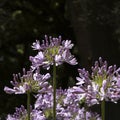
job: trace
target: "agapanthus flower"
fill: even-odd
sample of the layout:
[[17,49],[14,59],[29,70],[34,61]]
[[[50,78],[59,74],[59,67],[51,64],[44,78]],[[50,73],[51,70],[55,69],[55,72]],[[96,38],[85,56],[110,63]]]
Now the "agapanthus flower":
[[[91,120],[89,119],[101,120],[100,116],[99,115],[95,113],[95,114],[89,111],[87,111],[83,108],[80,108],[79,100],[77,98],[76,94],[74,94],[72,93],[70,88],[63,90],[61,89],[57,89],[56,104],[57,102],[56,108],[57,120]],[[46,118],[51,120],[52,118],[52,116],[53,112],[52,114],[53,101],[52,103],[53,99],[52,91],[44,94],[39,94],[37,95],[37,99],[35,103],[35,109],[38,110],[42,110]]]
[[50,79],[50,74],[48,73],[44,75],[42,75],[38,72],[33,73],[33,71],[28,71],[26,72],[24,68],[23,70],[23,74],[21,77],[21,74],[14,74],[13,77],[13,81],[11,81],[11,83],[13,86],[13,88],[10,88],[6,86],[4,87],[4,91],[9,94],[15,93],[16,94],[23,94],[27,92],[27,91],[34,92],[42,91],[42,89],[46,89],[49,88],[49,85],[47,81],[46,81],[49,77]]
[[55,64],[56,66],[62,64],[64,62],[66,62],[72,65],[76,65],[77,63],[77,61],[75,57],[71,54],[70,49],[72,49],[73,45],[71,42],[71,40],[63,40],[62,42],[61,37],[60,35],[58,38],[54,38],[53,36],[53,39],[50,35],[49,39],[45,34],[45,40],[42,41],[42,44],[40,44],[40,41],[36,40],[37,41],[33,43],[32,47],[34,50],[38,50],[38,54],[34,57],[30,56],[30,61],[32,62],[32,66],[31,66],[33,70],[39,67],[39,66],[43,66],[45,68],[49,69],[51,64],[52,65]]
[[91,105],[98,104],[102,101],[104,100],[107,101],[111,101],[115,103],[120,99],[120,68],[118,68],[117,70],[116,65],[110,66],[108,66],[106,61],[102,61],[102,59],[100,56],[99,61],[96,61],[94,66],[92,68],[92,72],[91,74],[87,71],[84,69],[78,69],[79,75],[80,76],[76,78],[78,82],[77,81],[76,86],[73,87],[73,93],[74,93],[78,95],[78,99],[85,102],[90,106]]
[[[11,114],[9,114],[7,115],[7,119],[5,120],[28,120],[28,118],[27,111],[23,105],[22,104],[20,108],[18,108],[16,107],[15,113]],[[31,111],[30,116],[31,120],[46,120],[45,116],[42,111],[39,110],[39,111],[33,109],[33,111],[31,108]]]

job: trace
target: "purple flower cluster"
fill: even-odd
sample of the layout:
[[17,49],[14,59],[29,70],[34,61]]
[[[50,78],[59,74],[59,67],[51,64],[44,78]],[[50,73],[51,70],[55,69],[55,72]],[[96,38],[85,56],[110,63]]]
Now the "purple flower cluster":
[[[16,111],[13,115],[9,114],[8,113],[7,120],[27,120],[28,119],[27,116],[27,110],[23,107],[25,106],[20,105],[22,106],[20,108],[16,108]],[[31,115],[30,113],[31,119],[32,120],[46,120],[45,116],[44,116],[42,111],[38,110],[40,111],[34,110],[31,109]]]
[[[57,120],[92,120],[93,119],[97,120],[101,120],[100,116],[96,113],[92,113],[91,111],[86,111],[86,109],[84,107],[80,108],[79,102],[76,98],[76,95],[75,95],[70,92],[71,90],[72,89],[61,90],[63,89],[58,89],[57,92],[57,110],[56,108],[57,114]],[[31,120],[52,120],[52,117],[53,97],[52,91],[41,94],[36,95],[37,99],[33,110],[31,110]],[[27,120],[27,112],[23,105],[20,108],[16,108],[16,112],[12,115],[9,114],[7,117],[7,120]]]
[[10,88],[6,86],[4,87],[4,91],[9,94],[14,94],[12,93],[19,94],[23,94],[27,92],[27,91],[34,92],[44,91],[46,88],[46,90],[50,87],[48,81],[45,81],[50,78],[50,74],[48,73],[44,75],[41,75],[38,71],[34,73],[32,72],[34,71],[27,71],[27,74],[24,68],[23,70],[23,75],[22,77],[20,73],[18,74],[13,74],[13,81],[11,81],[11,84],[15,87],[11,88]]
[[61,36],[60,36],[57,38],[52,38],[50,35],[49,39],[45,34],[45,40],[42,41],[42,44],[40,44],[40,41],[36,40],[37,41],[33,43],[32,47],[34,50],[38,50],[38,54],[34,57],[30,56],[30,61],[32,62],[32,66],[31,66],[33,70],[41,66],[45,67],[43,68],[49,69],[51,64],[52,66],[55,62],[56,67],[57,65],[61,65],[64,62],[66,62],[72,65],[76,65],[77,63],[77,61],[75,57],[71,54],[70,49],[72,49],[73,45],[71,42],[71,40],[65,40],[61,41]]
[[116,65],[112,66],[108,66],[106,61],[102,61],[102,59],[100,56],[99,61],[96,61],[94,66],[92,68],[92,72],[91,74],[87,71],[84,69],[78,69],[79,75],[79,77],[76,77],[77,81],[76,86],[74,86],[72,92],[78,95],[78,99],[83,101],[89,105],[90,106],[96,104],[100,104],[100,102],[104,100],[106,101],[110,101],[116,103],[120,98],[120,68],[116,69]]
[[[56,109],[57,113],[57,120],[91,120],[89,119],[101,120],[100,116],[98,114],[90,112],[91,111],[86,111],[84,107],[80,108],[79,101],[77,100],[77,96],[73,94],[72,95],[71,88],[65,90],[59,89],[57,89],[57,97],[56,95],[57,101],[57,105]],[[52,91],[51,93],[47,93],[43,95],[39,94],[35,104],[35,109],[40,110],[42,110],[47,118],[51,118],[52,116],[53,98]]]
[[[28,120],[28,116],[30,116],[30,120],[52,120],[54,115],[53,110],[53,99],[54,101],[53,92],[54,91],[53,87],[48,80],[51,74],[47,73],[43,76],[40,72],[41,68],[46,68],[47,70],[50,69],[50,66],[53,65],[57,66],[63,64],[61,63],[66,62],[72,65],[76,65],[77,61],[75,57],[71,54],[70,49],[72,49],[73,45],[70,40],[63,40],[63,42],[60,35],[58,38],[49,37],[45,36],[45,41],[44,39],[40,45],[40,41],[36,40],[37,41],[33,43],[32,47],[33,49],[38,51],[37,55],[33,57],[34,56],[30,56],[30,61],[32,62],[31,69],[31,70],[26,72],[24,68],[23,71],[23,75],[19,74],[14,74],[13,81],[10,81],[14,88],[10,88],[6,86],[5,85],[4,91],[9,94],[24,94],[28,92],[28,91],[32,93],[37,93],[36,97],[35,95],[36,100],[34,106],[34,108],[30,110],[30,115],[26,115],[28,114],[28,113],[26,109],[22,105],[20,108],[16,108],[16,112],[13,114],[8,114],[7,119],[8,120]],[[60,88],[56,90],[56,114],[57,120],[101,120],[101,118],[97,113],[93,113],[90,108],[89,106],[96,105],[94,104],[99,104],[103,101],[110,101],[116,103],[120,98],[120,68],[117,69],[115,65],[113,66],[108,66],[106,61],[104,61],[100,57],[98,62],[97,60],[92,68],[92,72],[90,73],[84,69],[78,69],[79,77],[76,77],[77,81],[76,85],[70,88],[64,90]],[[82,101],[86,106],[87,104],[87,107],[81,105]]]

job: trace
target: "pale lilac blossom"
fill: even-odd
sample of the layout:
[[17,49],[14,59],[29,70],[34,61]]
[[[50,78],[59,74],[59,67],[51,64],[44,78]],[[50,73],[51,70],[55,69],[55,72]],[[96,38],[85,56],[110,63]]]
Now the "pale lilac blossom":
[[32,68],[34,70],[39,67],[41,66],[47,69],[51,68],[50,67],[50,65],[53,65],[55,63],[56,66],[60,65],[64,62],[66,62],[72,65],[76,65],[77,63],[77,61],[75,57],[71,54],[70,49],[72,49],[73,45],[71,42],[71,40],[63,40],[63,42],[61,36],[60,36],[57,38],[51,37],[50,35],[49,39],[45,34],[45,41],[44,39],[40,45],[40,41],[37,40],[37,41],[33,43],[32,47],[34,50],[38,50],[38,54],[37,55],[33,57],[34,56],[30,56],[30,60],[32,63],[31,69]]
[[84,101],[89,106],[96,104],[100,104],[100,102],[104,100],[106,101],[110,101],[116,103],[120,98],[120,68],[118,68],[117,70],[116,65],[110,66],[108,66],[106,61],[102,61],[102,59],[100,56],[99,61],[96,61],[94,66],[92,68],[92,72],[91,74],[87,71],[84,69],[78,69],[79,75],[79,77],[76,77],[77,81],[76,86],[73,86],[72,91],[74,93],[78,95],[78,99]]
[[27,91],[34,92],[38,92],[43,90],[41,89],[47,90],[47,88],[49,89],[50,87],[48,81],[45,81],[50,78],[50,74],[48,73],[44,75],[41,75],[38,71],[38,69],[34,74],[33,71],[27,71],[26,73],[24,68],[23,71],[23,76],[22,76],[19,74],[14,74],[13,77],[13,81],[11,81],[11,83],[13,86],[13,88],[10,88],[6,86],[4,87],[4,91],[9,94],[14,94],[12,93],[19,94],[23,94],[27,92]]

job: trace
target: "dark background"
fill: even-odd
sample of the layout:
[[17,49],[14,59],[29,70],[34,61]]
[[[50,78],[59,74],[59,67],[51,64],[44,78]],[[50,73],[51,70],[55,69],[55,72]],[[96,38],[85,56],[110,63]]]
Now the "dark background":
[[[120,67],[120,1],[118,0],[65,0],[11,0],[0,0],[0,115],[3,119],[6,114],[13,112],[16,106],[25,105],[26,95],[7,95],[3,90],[5,85],[10,86],[10,80],[12,80],[12,74],[15,73],[22,72],[22,68],[24,67],[28,70],[30,65],[29,58],[30,55],[35,55],[34,51],[31,48],[32,43],[37,39],[42,40],[45,34],[57,37],[61,34],[63,39],[70,39],[75,45],[72,52],[78,60],[79,64],[78,66],[72,66],[65,64],[59,67],[58,68],[58,75],[60,76],[58,79],[58,86],[62,86],[64,88],[71,86],[75,84],[75,78],[78,74],[76,69],[85,67],[88,71],[90,69],[96,59],[97,61],[100,56],[105,60],[107,60],[109,65],[115,64]],[[120,103],[116,104],[111,103],[107,103],[106,108],[107,113],[106,120],[120,120],[120,115],[119,113],[120,109]]]

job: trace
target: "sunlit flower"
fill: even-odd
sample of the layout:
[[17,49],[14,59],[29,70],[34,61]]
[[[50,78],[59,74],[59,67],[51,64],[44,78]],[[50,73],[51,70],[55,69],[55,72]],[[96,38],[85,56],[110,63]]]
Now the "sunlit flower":
[[42,41],[42,44],[40,44],[40,41],[36,40],[37,41],[33,43],[32,47],[34,50],[38,50],[38,54],[34,57],[30,56],[30,61],[32,62],[32,66],[31,66],[33,70],[39,67],[39,66],[43,66],[45,68],[49,69],[51,64],[52,66],[55,63],[56,66],[62,64],[64,62],[66,62],[72,65],[76,65],[77,63],[77,61],[75,57],[71,54],[70,49],[72,49],[73,45],[71,42],[71,40],[65,40],[61,41],[61,36],[57,37],[59,38],[54,38],[53,36],[53,39],[50,35],[49,39],[45,34],[45,40]]

